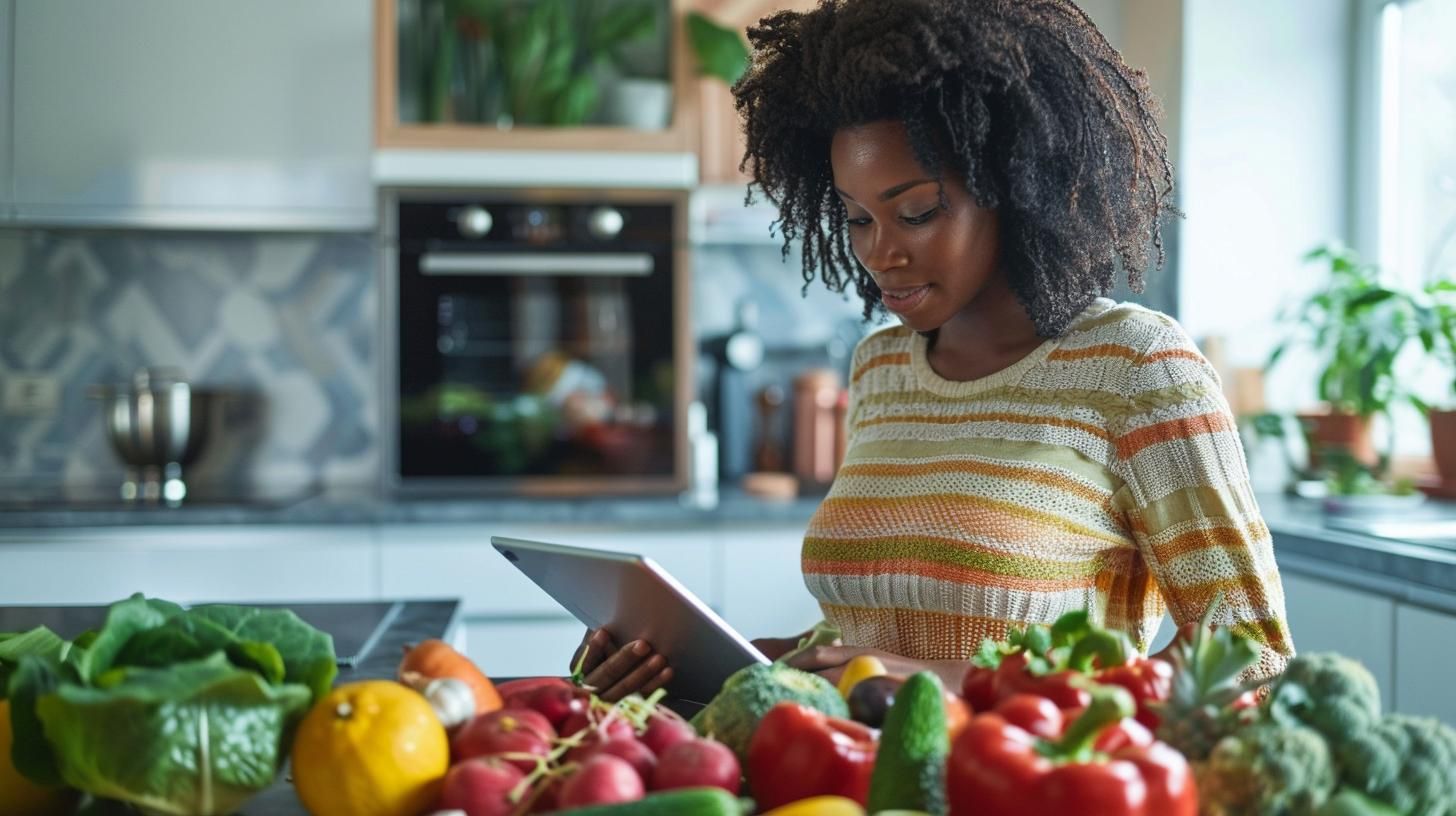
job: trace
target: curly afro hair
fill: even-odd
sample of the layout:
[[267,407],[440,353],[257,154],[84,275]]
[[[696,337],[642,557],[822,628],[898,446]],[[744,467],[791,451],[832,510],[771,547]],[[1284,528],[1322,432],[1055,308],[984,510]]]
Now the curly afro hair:
[[1164,218],[1175,214],[1166,139],[1157,123],[1158,107],[1143,73],[1130,69],[1085,14],[1069,0],[824,0],[813,11],[775,13],[747,32],[753,48],[752,64],[733,90],[747,140],[742,166],[778,210],[786,257],[794,240],[801,239],[805,287],[817,277],[840,293],[851,283],[864,302],[866,319],[882,307],[879,289],[851,252],[844,209],[833,192],[829,145],[837,129],[884,120],[903,121],[919,162],[938,180],[954,172],[980,206],[998,209],[1003,265],[1011,286],[1042,336],[1056,336],[1095,298],[1112,291],[1120,267],[1136,292],[1154,251],[1159,268],[1166,258],[1159,230]]

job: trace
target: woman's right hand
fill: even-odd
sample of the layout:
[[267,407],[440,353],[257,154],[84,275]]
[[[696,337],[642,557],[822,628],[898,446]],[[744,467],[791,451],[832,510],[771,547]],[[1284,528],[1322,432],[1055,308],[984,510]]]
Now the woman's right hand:
[[646,640],[635,640],[618,647],[605,629],[588,630],[572,659],[572,669],[580,662],[584,685],[594,688],[598,696],[608,702],[615,702],[635,692],[646,696],[671,681],[673,673],[664,656],[657,654]]

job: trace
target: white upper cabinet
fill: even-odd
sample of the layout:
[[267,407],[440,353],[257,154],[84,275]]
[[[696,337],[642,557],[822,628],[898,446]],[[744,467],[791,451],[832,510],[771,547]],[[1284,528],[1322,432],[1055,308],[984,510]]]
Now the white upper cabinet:
[[13,148],[10,190],[15,218],[24,223],[235,229],[369,229],[375,220],[371,182],[372,5],[364,0],[131,0],[116,3],[91,0],[13,0],[12,81],[8,110]]

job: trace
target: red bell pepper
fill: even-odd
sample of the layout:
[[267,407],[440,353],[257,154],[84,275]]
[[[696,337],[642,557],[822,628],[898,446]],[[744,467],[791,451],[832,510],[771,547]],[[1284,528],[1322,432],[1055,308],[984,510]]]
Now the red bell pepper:
[[747,756],[748,773],[751,793],[758,806],[766,810],[813,796],[838,795],[866,804],[877,748],[876,732],[854,721],[830,717],[816,710],[791,702],[776,704],[759,723],[750,741]]
[[[1197,816],[1197,798],[1190,769],[1181,754],[1165,744],[1145,739],[1145,730],[1132,721],[1125,738],[1111,741],[1124,743],[1107,753],[1098,752],[1095,745],[1107,730],[1131,718],[1135,708],[1130,693],[1116,686],[1093,688],[1089,706],[1056,740],[1039,738],[994,712],[975,717],[953,746],[946,773],[950,816],[1034,816],[1076,813],[1080,816]],[[1031,726],[1043,734],[1055,731],[1053,723]]]
[[1170,663],[1157,658],[1148,658],[1134,654],[1123,663],[1105,668],[1095,673],[1094,678],[1097,683],[1116,685],[1127,689],[1134,698],[1137,708],[1136,720],[1150,729],[1157,730],[1162,718],[1150,707],[1150,703],[1166,701],[1171,693],[1174,670]]

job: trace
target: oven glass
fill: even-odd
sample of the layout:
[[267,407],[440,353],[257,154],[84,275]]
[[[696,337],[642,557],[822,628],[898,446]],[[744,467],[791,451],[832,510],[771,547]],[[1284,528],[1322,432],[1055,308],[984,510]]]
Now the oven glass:
[[403,478],[584,477],[671,477],[674,472],[674,372],[672,211],[667,205],[609,207],[616,217],[602,216],[602,207],[493,207],[489,234],[467,239],[435,224],[460,221],[460,207],[437,206],[415,214],[424,239],[406,238],[412,221],[402,209],[399,298],[399,466]]

